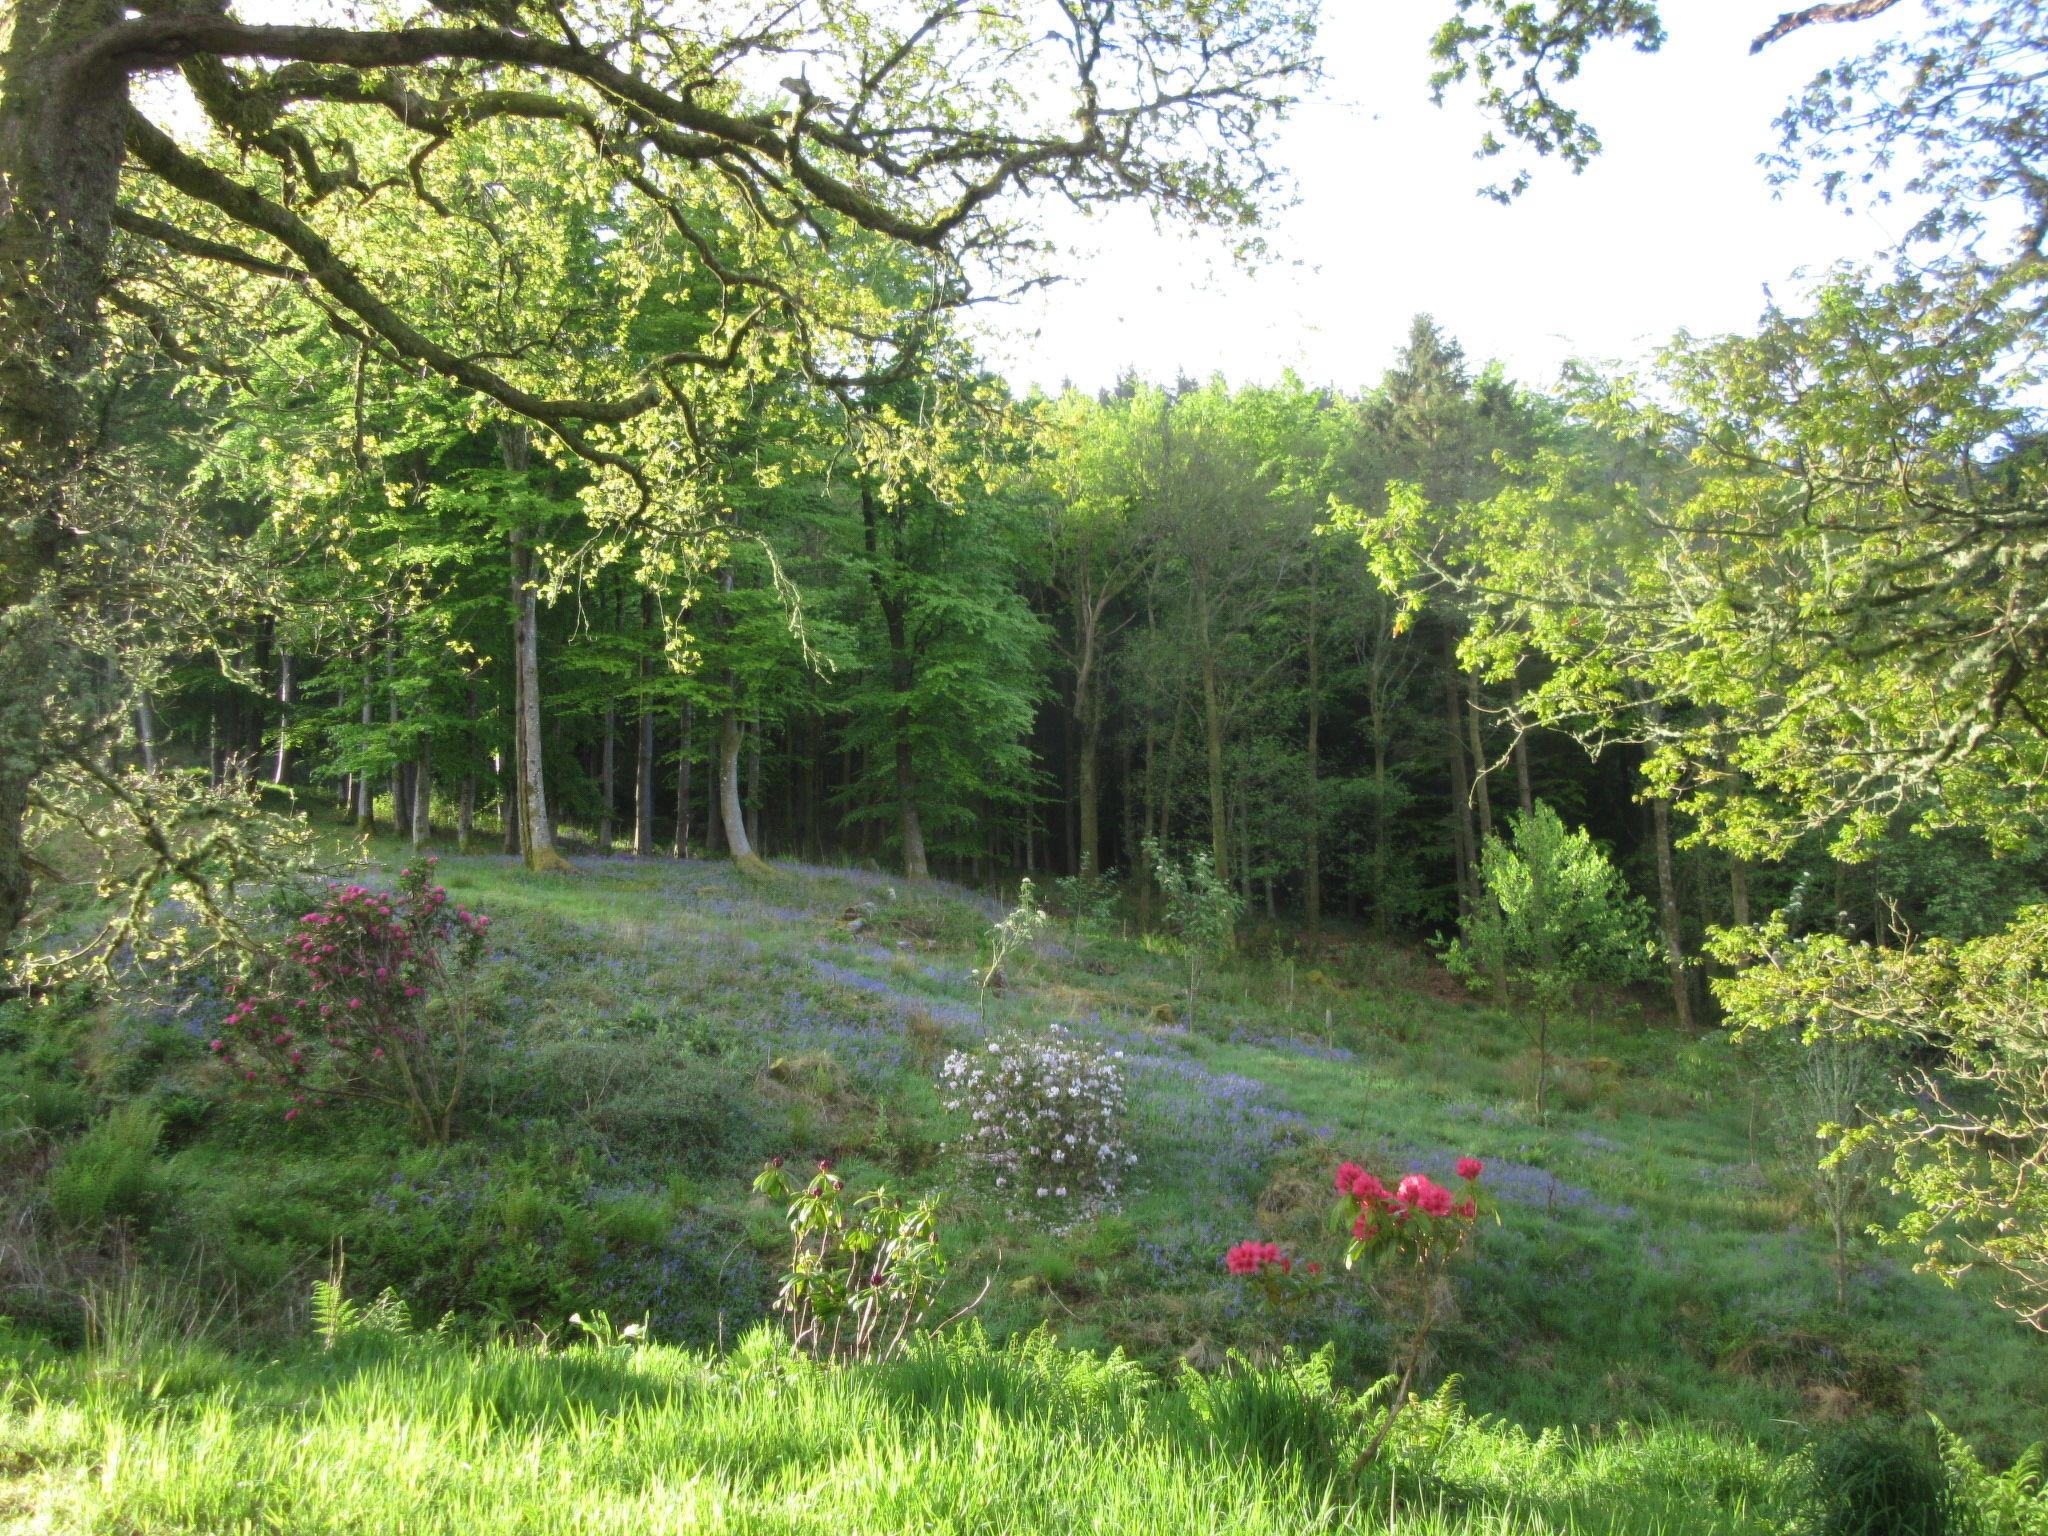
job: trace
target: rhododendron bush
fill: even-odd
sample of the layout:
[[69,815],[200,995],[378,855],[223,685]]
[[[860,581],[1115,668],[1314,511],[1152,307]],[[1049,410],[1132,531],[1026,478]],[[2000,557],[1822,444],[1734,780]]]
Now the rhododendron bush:
[[993,1172],[996,1186],[1038,1207],[1077,1210],[1106,1204],[1117,1196],[1124,1171],[1137,1161],[1125,1142],[1126,1089],[1120,1050],[1104,1054],[1055,1024],[1041,1034],[1008,1033],[971,1052],[953,1052],[941,1066],[940,1085],[947,1109],[968,1114],[970,1124],[957,1143],[972,1159]]
[[299,920],[281,955],[271,957],[234,988],[234,1005],[210,1048],[237,1079],[254,1090],[278,1095],[288,1121],[341,1097],[360,1097],[401,1107],[424,1137],[446,1140],[464,1081],[474,1009],[463,980],[482,957],[489,919],[452,903],[445,889],[431,883],[436,860],[403,870],[396,893],[381,893],[360,885],[337,886]]
[[[1374,1269],[1382,1299],[1397,1337],[1404,1340],[1397,1361],[1397,1381],[1388,1409],[1362,1456],[1365,1461],[1375,1456],[1406,1404],[1431,1334],[1446,1312],[1452,1299],[1446,1276],[1450,1265],[1470,1247],[1480,1219],[1492,1209],[1479,1185],[1485,1164],[1469,1155],[1456,1162],[1456,1191],[1419,1172],[1407,1173],[1390,1186],[1358,1163],[1345,1161],[1335,1170],[1333,1182],[1340,1199],[1332,1213],[1333,1227],[1346,1235],[1345,1269]],[[1244,1280],[1270,1309],[1294,1306],[1322,1277],[1319,1264],[1298,1261],[1273,1243],[1249,1240],[1233,1246],[1224,1257],[1227,1270]]]
[[947,1267],[937,1236],[935,1203],[930,1198],[908,1206],[883,1187],[852,1197],[829,1159],[820,1159],[812,1176],[798,1184],[778,1157],[765,1166],[753,1185],[758,1194],[786,1201],[791,1250],[775,1306],[788,1321],[792,1346],[819,1359],[874,1363],[902,1354],[921,1327]]

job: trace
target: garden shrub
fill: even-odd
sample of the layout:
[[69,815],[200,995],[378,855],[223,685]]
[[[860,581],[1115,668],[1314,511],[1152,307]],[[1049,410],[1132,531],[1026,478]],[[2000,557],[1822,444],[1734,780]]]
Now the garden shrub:
[[50,1172],[48,1186],[52,1211],[63,1225],[74,1230],[89,1230],[117,1218],[146,1217],[157,1186],[154,1155],[164,1127],[161,1117],[146,1104],[132,1103],[118,1107],[63,1150]]
[[1138,1159],[1125,1140],[1126,1087],[1121,1051],[1102,1052],[1055,1024],[1041,1036],[1012,1031],[989,1041],[982,1050],[950,1054],[940,1071],[940,1087],[947,1110],[967,1113],[970,1124],[956,1143],[971,1159],[993,1173],[995,1185],[1037,1208],[1077,1211],[1099,1208],[1115,1199],[1125,1172]]
[[948,1267],[937,1239],[935,1203],[930,1198],[908,1206],[881,1186],[851,1198],[829,1160],[820,1160],[811,1179],[797,1185],[778,1158],[764,1168],[753,1184],[757,1193],[786,1201],[791,1246],[774,1308],[787,1320],[792,1347],[815,1358],[868,1364],[899,1357],[915,1339]]
[[432,883],[436,859],[402,869],[397,893],[380,893],[359,885],[335,887],[323,902],[300,916],[295,934],[261,972],[235,987],[235,1003],[210,1049],[248,1085],[273,1089],[286,1099],[285,1120],[338,1097],[359,1097],[402,1108],[421,1137],[446,1141],[467,1075],[476,1009],[466,978],[482,958],[489,918],[452,903],[445,889]]

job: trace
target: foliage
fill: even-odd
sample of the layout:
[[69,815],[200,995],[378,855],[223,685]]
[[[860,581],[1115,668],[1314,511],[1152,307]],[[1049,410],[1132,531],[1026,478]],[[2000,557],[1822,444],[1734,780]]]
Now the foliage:
[[1804,1044],[1782,1081],[1789,1135],[1808,1141],[1818,1137],[1826,1151],[1812,1163],[1810,1186],[1815,1204],[1833,1239],[1837,1306],[1845,1304],[1851,1241],[1871,1217],[1882,1163],[1876,1145],[1856,1132],[1881,1117],[1890,1086],[1879,1047],[1869,1040],[1826,1034]]
[[1098,871],[1088,865],[1084,857],[1082,868],[1075,873],[1056,877],[1053,883],[1052,911],[1065,921],[1068,946],[1077,947],[1106,923],[1116,910],[1120,894],[1115,870]]
[[995,1186],[1030,1208],[1074,1215],[1113,1203],[1137,1155],[1128,1145],[1125,1123],[1126,1089],[1122,1050],[1103,1051],[1054,1023],[1041,1034],[1012,1031],[990,1040],[984,1050],[951,1053],[940,1068],[939,1083],[947,1110],[966,1113],[970,1124],[956,1143],[969,1159],[993,1173]]
[[775,1305],[785,1315],[792,1347],[824,1361],[870,1364],[892,1360],[912,1347],[947,1269],[937,1236],[935,1201],[928,1199],[907,1205],[881,1186],[851,1198],[829,1161],[821,1160],[814,1175],[802,1186],[791,1180],[778,1157],[755,1180],[756,1193],[787,1201],[792,1247]]
[[453,902],[444,887],[433,885],[436,859],[401,869],[397,892],[382,895],[358,884],[338,887],[314,910],[304,914],[282,956],[245,988],[211,1046],[226,1068],[250,1084],[261,1082],[289,1099],[285,1120],[338,1097],[359,1096],[403,1108],[419,1135],[445,1141],[462,1094],[474,1026],[474,1000],[464,992],[467,975],[482,958],[489,919]]
[[344,1269],[338,1259],[327,1278],[315,1282],[311,1294],[311,1314],[314,1330],[327,1351],[353,1337],[406,1338],[414,1331],[408,1307],[395,1290],[387,1286],[367,1305],[355,1301],[346,1293]]
[[1163,924],[1179,945],[1184,958],[1189,1016],[1195,1016],[1199,982],[1205,964],[1224,956],[1234,944],[1237,922],[1244,909],[1244,902],[1218,874],[1208,850],[1193,849],[1178,861],[1150,838],[1144,845],[1146,866],[1164,896]]

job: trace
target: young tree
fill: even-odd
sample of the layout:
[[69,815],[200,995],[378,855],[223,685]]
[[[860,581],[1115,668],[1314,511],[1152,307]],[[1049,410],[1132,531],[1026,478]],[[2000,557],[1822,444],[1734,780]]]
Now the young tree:
[[1195,1019],[1199,987],[1204,966],[1227,954],[1235,941],[1235,927],[1245,904],[1216,870],[1205,850],[1193,849],[1182,859],[1175,859],[1154,840],[1147,839],[1144,856],[1164,897],[1163,923],[1182,951],[1185,967],[1189,1020]]
[[1567,829],[1558,814],[1539,801],[1532,813],[1510,818],[1508,838],[1489,838],[1481,853],[1480,874],[1483,899],[1465,918],[1446,952],[1447,968],[1476,991],[1488,993],[1507,1006],[1526,1008],[1533,1017],[1538,1056],[1535,1110],[1540,1121],[1545,1120],[1550,1029],[1583,1004],[1585,991],[1596,982],[1623,983],[1644,978],[1650,951],[1646,914],[1616,869],[1583,829]]

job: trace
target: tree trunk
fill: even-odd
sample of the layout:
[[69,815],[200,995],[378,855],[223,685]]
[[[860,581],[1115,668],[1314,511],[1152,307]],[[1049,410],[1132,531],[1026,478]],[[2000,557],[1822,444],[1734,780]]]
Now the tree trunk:
[[1225,741],[1219,689],[1214,656],[1207,643],[1205,622],[1202,642],[1201,679],[1203,698],[1212,857],[1218,879],[1228,881],[1230,869],[1225,767]]
[[1092,700],[1088,707],[1094,714],[1082,718],[1077,767],[1077,795],[1079,818],[1078,868],[1085,873],[1097,873],[1100,869],[1099,757],[1101,725],[1099,714]]
[[[394,680],[395,666],[395,646],[391,625],[386,622],[383,666],[387,722],[389,729],[389,751],[397,752],[401,711]],[[404,764],[394,757],[389,776],[393,808],[394,831],[403,839],[411,837],[411,804]]]
[[1477,679],[1467,674],[1464,681],[1467,705],[1466,719],[1474,776],[1473,786],[1478,820],[1478,848],[1482,849],[1494,833],[1489,784],[1492,763],[1485,750],[1482,730],[1483,708]]
[[419,746],[412,777],[413,796],[411,822],[411,839],[413,849],[417,852],[423,849],[431,836],[432,757],[430,738],[423,734]]
[[119,62],[86,75],[66,68],[75,45],[92,32],[122,21],[121,0],[45,0],[14,6],[0,69],[0,508],[0,754],[0,957],[4,957],[33,897],[33,878],[22,833],[34,779],[48,757],[45,700],[78,687],[80,661],[61,624],[42,614],[20,611],[40,598],[67,548],[65,502],[90,451],[79,382],[98,355],[97,318],[121,165],[129,89]]
[[719,740],[715,734],[707,748],[707,816],[705,825],[704,844],[708,855],[725,841],[720,796],[721,775],[719,771]]
[[458,811],[457,842],[457,853],[469,854],[474,834],[477,785],[475,772],[466,772],[462,778]]
[[[1321,708],[1321,681],[1319,627],[1319,561],[1312,550],[1309,564],[1307,658],[1308,678],[1306,764],[1308,798],[1306,835],[1304,904],[1306,921],[1312,930],[1320,925],[1322,899],[1320,857],[1319,743]],[[1271,886],[1269,881],[1268,902],[1271,908]]]
[[139,747],[144,771],[153,774],[158,770],[154,711],[147,691],[139,695],[136,707],[136,721]]
[[688,856],[691,812],[694,741],[694,702],[685,701],[681,709],[674,847],[674,857],[682,859]]
[[635,822],[634,853],[641,858],[652,857],[654,850],[654,798],[656,790],[655,719],[651,687],[653,672],[652,658],[645,652],[647,634],[653,630],[656,616],[654,594],[643,592],[641,601],[642,651],[638,667],[641,690],[639,702],[635,789]]
[[1680,910],[1676,885],[1669,813],[1669,800],[1654,796],[1651,800],[1652,832],[1658,887],[1660,923],[1672,989],[1676,1021],[1681,1028],[1691,1029],[1693,1022],[1690,979],[1685,956]]
[[1731,857],[1729,871],[1732,920],[1736,927],[1747,927],[1750,923],[1750,900],[1747,862],[1739,857]]
[[[358,830],[367,834],[375,832],[374,795],[371,777],[367,772],[359,770],[355,773],[356,789],[356,803],[355,822]],[[366,743],[369,728],[374,724],[373,688],[370,667],[366,664],[363,675],[360,722],[364,728]]]
[[1534,802],[1532,782],[1527,743],[1527,735],[1520,709],[1521,693],[1519,680],[1512,682],[1514,707],[1513,718],[1515,733],[1512,750],[1520,809],[1525,817],[1533,814]]
[[277,739],[271,781],[275,785],[282,786],[289,783],[291,764],[289,741],[290,711],[296,700],[293,656],[287,650],[279,653],[279,669]]
[[1461,912],[1469,913],[1476,908],[1476,850],[1472,820],[1471,794],[1465,759],[1463,719],[1458,682],[1459,673],[1455,651],[1455,640],[1448,626],[1443,630],[1443,688],[1445,707],[1447,757],[1450,778],[1452,831],[1457,869],[1457,885]]
[[613,840],[613,810],[616,799],[616,709],[613,700],[607,698],[603,714],[600,777],[601,808],[597,832],[598,851],[602,856],[610,854]]
[[758,854],[762,845],[760,829],[762,811],[761,722],[757,716],[746,727],[747,768],[746,821],[748,840]]
[[[916,881],[929,877],[917,800],[918,788],[911,737],[913,723],[907,701],[915,681],[915,663],[909,640],[905,604],[883,570],[880,559],[879,514],[871,489],[863,484],[861,494],[865,543],[870,559],[871,580],[883,618],[891,653],[891,683],[899,702],[892,715],[894,771],[905,877]],[[892,551],[894,567],[901,570],[901,548]]]
[[[523,528],[509,533],[514,609],[514,660],[517,689],[514,726],[516,746],[515,778],[518,807],[518,838],[524,864],[532,872],[563,872],[570,868],[556,847],[546,802],[539,689],[536,594],[530,578],[531,553]],[[524,429],[506,433],[505,452],[509,468],[524,468],[527,444]]]
[[728,705],[721,718],[719,745],[719,818],[731,858],[744,870],[758,870],[766,868],[754,852],[747,834],[740,792],[740,762],[742,734],[737,707]]

